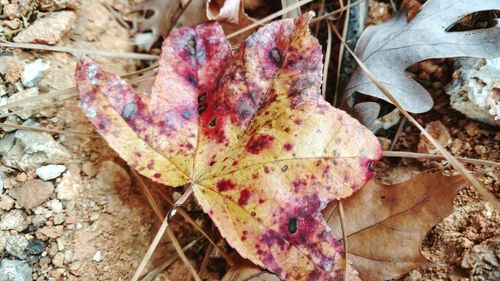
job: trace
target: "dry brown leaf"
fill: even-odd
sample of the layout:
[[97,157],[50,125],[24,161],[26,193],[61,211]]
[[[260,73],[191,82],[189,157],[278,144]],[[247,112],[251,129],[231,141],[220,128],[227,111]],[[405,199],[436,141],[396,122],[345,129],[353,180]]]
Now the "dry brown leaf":
[[[432,264],[420,252],[422,241],[424,237],[429,230],[453,211],[453,199],[456,194],[465,184],[465,180],[459,176],[448,177],[438,173],[432,174],[420,174],[408,181],[398,184],[389,186],[381,185],[372,180],[356,194],[343,202],[346,220],[345,224],[347,237],[348,258],[359,272],[362,280],[384,280],[396,277],[413,269]],[[327,222],[337,237],[342,237],[340,220],[336,210],[337,204],[330,204],[324,212],[325,216],[334,213]]]
[[244,262],[243,264],[230,268],[221,281],[280,281],[280,279],[275,275],[259,267],[248,262]]
[[[255,22],[255,20],[249,17],[245,12],[244,1],[240,0],[208,0],[206,8],[206,15],[208,19],[216,20],[220,23],[224,30],[226,35],[230,34],[243,28]],[[242,41],[250,34],[255,30],[253,29],[234,37],[230,39],[230,42],[234,44]]]

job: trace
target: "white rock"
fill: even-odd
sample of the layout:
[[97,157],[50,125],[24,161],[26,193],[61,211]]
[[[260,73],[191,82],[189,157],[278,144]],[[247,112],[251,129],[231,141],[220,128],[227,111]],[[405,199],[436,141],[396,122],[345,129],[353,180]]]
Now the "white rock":
[[101,252],[99,251],[97,251],[93,257],[92,260],[96,262],[101,262],[102,260]]
[[5,249],[8,253],[21,259],[24,259],[26,256],[25,251],[29,244],[29,241],[22,235],[12,235],[7,239]]
[[50,67],[49,63],[45,62],[41,59],[37,59],[37,60],[25,65],[24,69],[21,75],[21,83],[26,87],[34,87],[45,75],[48,71]]
[[461,58],[455,60],[457,71],[453,74],[454,79],[446,88],[447,95],[450,95],[450,102],[452,107],[470,118],[492,125],[500,125],[500,58],[490,59]]
[[5,210],[10,210],[14,206],[15,200],[9,196],[5,194],[1,194],[3,195],[0,195],[0,209]]
[[51,180],[56,178],[60,176],[66,169],[67,168],[63,165],[58,165],[50,164],[36,169],[36,173],[38,177],[45,181]]
[[26,214],[21,210],[11,210],[11,211],[7,213],[2,215],[0,218],[0,230],[15,230],[19,232],[24,231],[28,226],[28,225],[26,221]]
[[57,214],[62,212],[63,210],[63,206],[61,202],[57,199],[53,199],[48,202],[47,205],[53,212]]

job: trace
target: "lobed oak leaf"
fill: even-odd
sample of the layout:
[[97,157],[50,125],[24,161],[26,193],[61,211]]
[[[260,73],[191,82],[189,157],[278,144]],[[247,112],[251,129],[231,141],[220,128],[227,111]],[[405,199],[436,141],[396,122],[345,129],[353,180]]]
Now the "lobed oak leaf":
[[[342,280],[345,267],[343,250],[321,216],[321,210],[331,201],[350,196],[373,176],[368,166],[381,157],[381,148],[375,136],[346,113],[334,108],[323,99],[320,93],[322,66],[321,46],[308,30],[310,14],[292,20],[288,19],[270,23],[247,38],[233,55],[221,27],[215,22],[177,29],[163,43],[158,74],[151,94],[137,92],[118,76],[105,72],[88,58],[82,58],[77,68],[76,77],[83,110],[96,129],[131,167],[158,182],[171,186],[191,184],[195,197],[226,239],[242,256],[280,276],[284,280]],[[349,266],[347,280],[357,280],[357,273]]]
[[[500,57],[500,26],[489,28],[466,31],[447,31],[451,26],[463,17],[474,12],[499,9],[499,0],[484,0],[480,1],[468,0],[428,0],[421,8],[418,14],[407,24],[406,11],[401,11],[398,16],[382,24],[368,27],[362,34],[355,49],[355,53],[360,57],[365,65],[374,75],[391,93],[406,111],[420,113],[430,110],[433,104],[432,98],[424,88],[405,74],[405,69],[417,62],[434,58],[467,57],[489,58]],[[370,80],[359,67],[353,74],[345,91],[347,100],[356,92],[390,101]]]
[[[343,205],[347,222],[345,226],[348,247],[348,259],[360,273],[360,277],[365,281],[374,280],[388,280],[399,276],[415,268],[432,265],[421,253],[422,241],[431,228],[453,212],[453,199],[459,190],[466,185],[466,181],[460,176],[445,176],[440,173],[431,174],[420,174],[407,181],[392,185],[377,184],[373,179],[359,192],[343,201]],[[340,228],[340,220],[335,204],[331,204],[324,210],[325,216],[329,217],[328,222],[336,235],[341,235]]]

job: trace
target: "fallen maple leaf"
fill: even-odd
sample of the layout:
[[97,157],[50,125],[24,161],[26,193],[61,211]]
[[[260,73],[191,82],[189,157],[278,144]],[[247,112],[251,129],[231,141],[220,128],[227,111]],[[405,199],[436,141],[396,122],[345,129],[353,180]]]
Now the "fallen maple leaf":
[[[210,216],[230,245],[244,257],[277,274],[284,280],[337,280],[344,275],[345,267],[343,251],[323,219],[320,212],[328,202],[349,196],[374,176],[368,166],[381,157],[381,148],[376,138],[353,118],[324,101],[320,93],[322,66],[321,46],[308,30],[309,15],[293,20],[280,20],[267,25],[249,37],[233,55],[221,28],[216,22],[178,29],[164,41],[158,74],[151,95],[139,93],[119,77],[105,72],[88,58],[83,57],[77,68],[76,79],[84,112],[97,130],[131,167],[158,182],[171,186],[192,185],[195,196],[205,212]],[[357,280],[356,272],[349,266],[347,280]]]
[[[348,259],[360,273],[360,277],[365,281],[374,280],[387,280],[401,275],[415,268],[433,264],[420,253],[423,238],[431,228],[453,212],[453,199],[458,191],[467,183],[461,176],[446,177],[440,173],[433,174],[420,174],[408,181],[389,186],[379,184],[372,180],[359,192],[343,201],[346,221],[345,226],[348,248]],[[336,213],[327,221],[336,235],[341,235],[340,219],[336,211],[336,204],[331,204],[324,212],[326,216],[334,212]]]
[[[466,15],[478,11],[499,9],[499,0],[428,0],[422,7],[420,11],[411,22],[407,23],[406,12],[402,11],[394,18],[382,24],[368,27],[363,33],[357,44],[355,52],[363,61],[366,66],[375,76],[391,93],[406,111],[420,113],[430,110],[433,104],[432,98],[423,87],[405,74],[405,69],[416,62],[434,58],[465,57],[492,58],[500,56],[500,26],[490,28],[459,32],[450,32],[446,30],[457,21]],[[345,92],[347,100],[356,92],[390,101],[369,79],[359,68],[353,74]]]

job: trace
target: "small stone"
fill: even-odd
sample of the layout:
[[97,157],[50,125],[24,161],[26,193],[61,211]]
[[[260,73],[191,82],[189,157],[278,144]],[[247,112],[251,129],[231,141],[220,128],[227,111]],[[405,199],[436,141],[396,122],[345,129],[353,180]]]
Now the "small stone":
[[101,252],[99,251],[97,251],[93,257],[92,260],[96,262],[101,262],[102,260]]
[[75,169],[69,169],[63,176],[61,181],[56,188],[57,198],[63,200],[71,200],[77,197],[83,183],[80,175],[80,171]]
[[[7,101],[9,104],[12,103],[22,100],[38,96],[39,94],[38,88],[34,87],[16,93],[10,96]],[[25,107],[30,107],[36,105],[33,103],[26,103],[22,105],[24,106],[16,106],[11,109],[18,116],[22,119],[25,120],[29,118],[33,115],[35,111],[33,110],[24,110]]]
[[40,255],[44,252],[46,248],[46,244],[43,240],[37,239],[38,240],[34,240],[29,243],[26,249],[26,253],[29,255]]
[[98,186],[103,190],[111,190],[114,188],[122,186],[129,186],[131,180],[129,175],[125,169],[116,163],[112,161],[104,161],[96,177]]
[[26,87],[34,87],[45,75],[48,71],[50,67],[49,63],[44,62],[42,59],[38,59],[26,65],[25,65],[24,69],[21,75],[21,83]]
[[[439,142],[442,146],[446,147],[452,143],[452,139],[450,134],[447,128],[439,121],[432,121],[425,128],[427,132]],[[437,149],[432,144],[425,136],[421,135],[419,142],[417,146],[417,151],[420,153],[433,154],[437,153]]]
[[23,43],[39,43],[53,45],[57,43],[71,28],[76,18],[75,12],[69,11],[61,11],[59,12],[54,12],[43,18],[37,20],[29,27],[21,31],[18,35],[14,37],[14,42]]
[[21,187],[12,189],[9,194],[16,199],[19,204],[24,208],[29,209],[36,207],[44,203],[52,195],[54,191],[54,185],[50,182],[45,182],[41,180],[37,179],[33,179],[25,182]]
[[80,261],[76,261],[69,264],[69,269],[72,273],[76,273],[81,267],[82,265]]
[[66,169],[67,168],[63,165],[56,165],[50,164],[36,169],[36,173],[38,177],[45,181],[51,180],[56,178],[60,176]]
[[[71,155],[67,149],[53,139],[53,138],[49,133],[24,130],[17,130],[14,134],[14,144],[8,152],[1,154],[3,155],[2,160],[4,165],[25,171],[35,169],[44,164],[57,164],[62,163],[70,159]],[[0,144],[0,152],[2,148]]]
[[0,218],[0,230],[15,230],[19,232],[21,232],[25,230],[28,226],[27,222],[26,221],[26,214],[21,210],[11,210],[11,211],[7,213],[2,215]]
[[89,161],[87,161],[83,163],[82,168],[82,172],[88,176],[89,177],[94,177],[97,173],[98,171],[93,163]]
[[484,155],[487,151],[486,147],[483,145],[475,145],[474,148],[475,152],[480,155]]
[[51,209],[54,213],[58,214],[62,212],[63,210],[63,206],[60,200],[56,199],[52,199],[54,200],[50,200],[47,204],[47,207]]
[[69,263],[73,261],[74,257],[74,254],[72,250],[66,250],[64,253],[64,261],[65,263]]
[[64,231],[63,230],[63,226],[45,226],[45,227],[38,229],[36,232],[37,238],[38,236],[52,238],[54,239],[59,237],[63,235]]
[[0,231],[0,255],[5,248],[6,242],[8,238],[10,235],[8,231]]
[[32,224],[36,227],[34,228],[39,228],[43,226],[48,220],[48,218],[47,217],[43,215],[38,214],[34,216],[33,216],[32,220]]
[[65,215],[62,213],[58,214],[57,213],[54,217],[53,221],[55,225],[59,225],[63,224],[65,219]]
[[27,256],[26,255],[25,251],[28,246],[29,242],[24,236],[20,235],[12,235],[7,239],[6,243],[5,250],[12,255],[17,257],[18,258],[23,259]]
[[52,262],[52,264],[57,267],[62,268],[64,265],[64,254],[60,252],[59,252],[53,257]]
[[422,276],[422,275],[419,271],[415,270],[411,270],[413,271],[409,272],[408,277],[404,279],[406,280],[404,281],[416,281],[421,280]]
[[32,270],[30,266],[26,262],[17,260],[13,260],[3,259],[1,263],[0,270],[0,280],[5,281],[32,281]]
[[453,75],[453,81],[448,84],[446,88],[446,92],[450,97],[450,104],[456,110],[473,119],[492,125],[500,125],[500,58],[485,59],[467,58],[454,59],[457,69]]
[[8,18],[11,19],[17,18],[21,17],[22,14],[21,13],[20,8],[18,4],[8,4],[3,7],[3,15]]
[[15,84],[20,80],[21,76],[22,69],[20,65],[18,64],[17,60],[13,60],[7,64],[7,68],[5,72],[5,80],[11,84]]
[[9,211],[14,206],[15,202],[15,200],[9,196],[5,194],[1,194],[3,195],[0,195],[0,209]]

